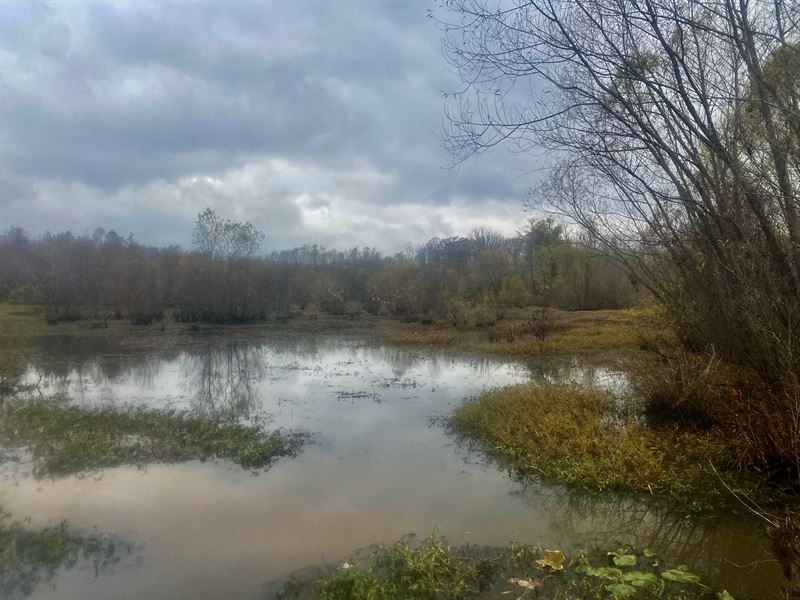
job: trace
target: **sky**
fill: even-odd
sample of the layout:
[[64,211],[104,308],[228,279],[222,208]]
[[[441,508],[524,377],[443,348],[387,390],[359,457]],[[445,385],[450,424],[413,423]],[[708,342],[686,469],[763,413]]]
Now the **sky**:
[[101,226],[152,245],[189,245],[195,216],[208,206],[225,218],[251,222],[266,234],[268,250],[314,243],[341,249],[359,245],[394,252],[436,236],[464,235],[474,226],[488,226],[513,235],[526,219],[521,203],[535,176],[536,158],[496,148],[454,167],[442,144],[447,93],[461,87],[441,54],[441,31],[428,15],[432,0],[397,2],[340,1],[151,3],[147,2],[3,2],[0,11],[0,229],[17,225],[35,234],[68,229],[81,235]]

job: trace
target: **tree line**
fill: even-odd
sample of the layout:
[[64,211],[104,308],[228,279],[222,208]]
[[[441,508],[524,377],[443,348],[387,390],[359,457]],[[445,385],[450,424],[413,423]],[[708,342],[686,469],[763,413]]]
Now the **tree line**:
[[65,232],[34,237],[18,228],[10,228],[0,236],[0,297],[10,302],[44,305],[45,318],[51,323],[84,318],[98,319],[125,318],[136,324],[148,324],[170,313],[175,320],[187,322],[249,323],[273,318],[284,319],[300,311],[355,316],[365,311],[425,323],[444,321],[454,324],[497,321],[508,307],[536,304],[572,309],[618,308],[632,306],[638,299],[637,285],[615,262],[550,219],[529,221],[519,234],[510,238],[488,228],[476,228],[464,237],[435,238],[406,252],[389,256],[369,247],[338,251],[314,244],[270,253],[263,252],[264,235],[251,224],[225,220],[209,209],[197,216],[191,249],[151,247],[101,228],[88,236]]

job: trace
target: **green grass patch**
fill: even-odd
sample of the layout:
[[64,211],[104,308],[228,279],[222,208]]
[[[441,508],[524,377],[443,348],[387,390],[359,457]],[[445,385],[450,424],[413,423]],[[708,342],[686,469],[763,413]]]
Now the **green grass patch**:
[[662,565],[655,554],[647,550],[639,552],[631,548],[619,548],[612,551],[582,552],[567,558],[562,552],[514,543],[506,547],[496,548],[475,547],[451,548],[440,538],[431,535],[421,545],[413,546],[407,540],[379,549],[364,561],[349,561],[317,581],[291,580],[278,597],[286,599],[353,600],[458,600],[476,598],[548,598],[556,600],[633,600],[652,599],[675,600],[734,600],[728,592],[715,592],[684,565],[673,567]]
[[142,466],[151,463],[169,463],[199,459],[227,459],[243,468],[256,471],[267,469],[281,456],[296,455],[304,439],[301,434],[281,432],[265,432],[259,424],[243,424],[232,419],[220,420],[178,411],[164,411],[139,408],[119,409],[114,407],[84,408],[71,405],[59,400],[34,400],[12,399],[0,404],[0,441],[7,447],[26,447],[33,455],[34,475],[39,477],[71,475],[124,465]]
[[72,569],[80,560],[91,561],[97,573],[119,562],[123,556],[130,555],[135,548],[126,542],[104,535],[79,533],[70,528],[66,522],[38,529],[32,528],[27,522],[15,520],[0,508],[0,598],[13,598],[31,595],[35,587],[44,582],[50,582],[58,571]]
[[652,429],[638,419],[617,417],[615,413],[615,401],[607,392],[562,385],[526,384],[493,390],[465,404],[453,414],[450,423],[454,431],[474,441],[491,456],[503,461],[525,478],[550,480],[592,491],[631,492],[671,500],[698,509],[713,508],[729,496],[717,473],[732,481],[736,478],[735,453],[713,432],[683,431],[677,428]]

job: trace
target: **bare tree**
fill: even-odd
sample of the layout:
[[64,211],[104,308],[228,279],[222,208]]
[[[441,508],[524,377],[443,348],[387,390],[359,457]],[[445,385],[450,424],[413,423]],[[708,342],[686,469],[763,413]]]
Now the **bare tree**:
[[557,152],[561,161],[532,202],[544,202],[581,225],[682,319],[687,340],[712,344],[731,358],[752,364],[772,384],[800,373],[800,201],[797,190],[800,183],[800,2],[794,0],[543,0],[512,3],[481,0],[453,0],[444,3],[445,53],[465,84],[457,110],[449,113],[448,146],[456,161],[509,139],[524,150],[537,145]]

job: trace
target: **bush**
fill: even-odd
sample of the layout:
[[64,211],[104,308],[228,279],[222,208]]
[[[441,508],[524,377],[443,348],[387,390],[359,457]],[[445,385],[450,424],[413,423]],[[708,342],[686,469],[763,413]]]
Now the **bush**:
[[796,494],[800,489],[800,386],[787,384],[781,390],[763,390],[749,393],[738,391],[732,394],[726,410],[720,415],[721,427],[732,440],[736,440],[740,450],[739,461],[741,465],[766,472],[778,483],[788,486]]
[[323,311],[335,315],[344,315],[347,310],[347,295],[346,291],[341,285],[336,282],[331,282],[320,299],[320,305]]
[[443,311],[444,315],[444,320],[450,325],[456,327],[463,327],[468,322],[469,316],[469,307],[465,301],[459,298],[452,298],[445,303]]
[[320,310],[317,305],[312,303],[307,306],[305,311],[307,315],[310,320],[317,320],[320,315]]
[[716,421],[724,407],[726,394],[736,393],[720,360],[713,355],[691,354],[676,346],[667,353],[663,351],[659,360],[655,361],[649,360],[640,362],[631,369],[631,382],[635,395],[643,402],[646,413],[659,421],[670,420],[697,424],[703,427],[709,427]]
[[521,308],[529,305],[532,301],[532,296],[524,282],[521,276],[517,274],[512,276],[506,277],[502,280],[499,298],[500,302],[505,306],[512,306]]
[[345,314],[348,318],[353,319],[359,319],[364,312],[363,306],[358,302],[354,301],[350,301],[346,303],[345,310]]
[[533,313],[526,325],[526,330],[534,335],[540,341],[544,341],[548,335],[554,332],[557,328],[557,316],[547,307],[539,307]]
[[36,288],[28,284],[24,284],[16,288],[8,294],[6,301],[11,304],[28,305],[42,303],[42,296]]
[[496,313],[491,307],[484,304],[477,304],[471,311],[470,316],[476,327],[490,326],[494,326],[498,321]]

